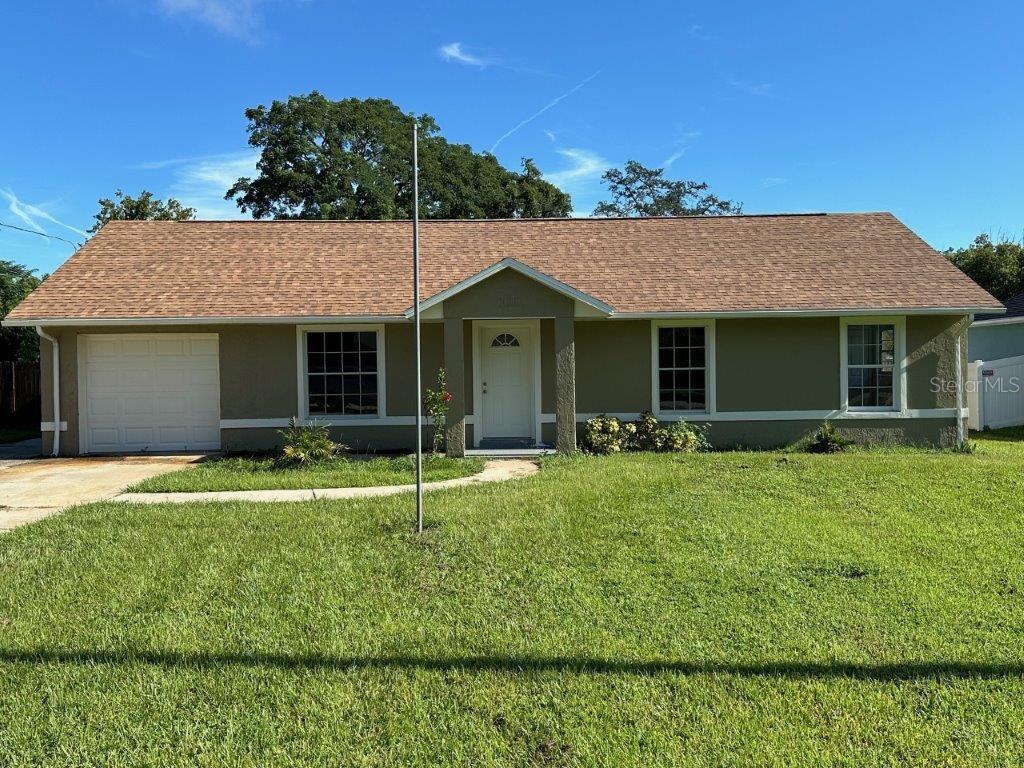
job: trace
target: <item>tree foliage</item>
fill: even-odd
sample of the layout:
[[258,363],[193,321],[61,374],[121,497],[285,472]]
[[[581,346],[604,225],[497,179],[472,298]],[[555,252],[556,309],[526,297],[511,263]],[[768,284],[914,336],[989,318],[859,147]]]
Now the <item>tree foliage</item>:
[[[41,280],[35,276],[34,271],[12,261],[0,260],[0,317],[5,316],[33,290],[40,284]],[[0,331],[0,360],[17,360],[30,361],[38,359],[38,336],[32,328],[12,328],[2,327]]]
[[950,261],[1000,301],[1005,301],[1014,296],[1024,293],[1024,242],[1014,241],[1004,238],[994,243],[987,234],[979,234],[970,246],[958,249],[949,249],[944,253]]
[[741,213],[742,204],[719,198],[708,191],[709,185],[705,182],[665,179],[663,169],[647,168],[637,161],[629,160],[622,169],[612,168],[605,172],[602,177],[610,192],[611,199],[598,204],[594,211],[594,216],[617,217],[709,216]]
[[491,153],[476,153],[467,145],[450,143],[442,137],[432,116],[405,114],[388,99],[349,99],[332,102],[316,91],[246,110],[250,145],[261,150],[257,178],[240,177],[225,196],[255,218],[370,219],[410,218],[412,213],[411,135],[414,120],[419,124],[420,204],[423,218],[507,218],[569,215],[571,209],[570,196],[544,180],[533,161],[524,157],[520,173],[504,168]]
[[195,219],[195,209],[184,206],[174,198],[169,198],[166,202],[155,198],[151,192],[144,190],[136,197],[129,196],[119,189],[115,191],[114,199],[105,198],[98,201],[100,208],[99,212],[94,216],[95,222],[89,232],[96,232],[105,224],[112,220],[171,220],[182,221]]

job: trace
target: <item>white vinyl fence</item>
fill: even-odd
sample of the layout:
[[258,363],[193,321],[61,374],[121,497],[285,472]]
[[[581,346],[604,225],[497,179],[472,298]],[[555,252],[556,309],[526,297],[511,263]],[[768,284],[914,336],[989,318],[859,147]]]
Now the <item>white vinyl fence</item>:
[[969,412],[969,427],[975,430],[1024,425],[1024,355],[990,361],[976,361],[968,364],[967,401]]

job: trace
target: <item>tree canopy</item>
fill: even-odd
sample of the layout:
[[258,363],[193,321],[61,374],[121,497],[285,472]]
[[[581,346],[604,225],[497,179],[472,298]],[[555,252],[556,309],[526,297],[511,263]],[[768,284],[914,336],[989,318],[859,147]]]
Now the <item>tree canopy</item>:
[[1024,293],[1024,242],[1013,241],[1005,238],[994,243],[987,234],[979,234],[970,246],[957,249],[950,248],[945,253],[946,257],[972,279],[999,300],[1004,302],[1011,297]]
[[105,198],[98,201],[101,210],[94,216],[96,222],[89,231],[94,233],[110,220],[173,220],[182,221],[195,219],[195,209],[184,206],[174,198],[169,198],[166,202],[155,198],[151,192],[144,190],[136,197],[129,196],[119,189],[115,191],[114,199]]
[[[41,280],[35,276],[34,271],[14,262],[0,259],[0,317],[5,316],[33,290],[40,284]],[[38,338],[34,329],[26,328],[10,328],[2,327],[0,331],[0,360],[22,360],[29,361],[38,359]]]
[[508,218],[570,215],[571,197],[545,180],[531,159],[523,158],[521,172],[508,170],[490,153],[475,153],[469,145],[448,143],[432,116],[405,114],[390,100],[350,98],[334,102],[315,92],[247,109],[249,144],[261,151],[256,178],[241,177],[225,195],[254,218],[373,219],[409,218],[412,214],[411,136],[414,121],[419,124],[420,208],[423,218]]
[[604,217],[618,217],[709,216],[741,213],[742,204],[719,198],[708,191],[709,185],[705,182],[665,179],[663,169],[647,168],[637,161],[629,160],[622,169],[611,168],[601,176],[610,191],[611,199],[598,204],[592,215]]

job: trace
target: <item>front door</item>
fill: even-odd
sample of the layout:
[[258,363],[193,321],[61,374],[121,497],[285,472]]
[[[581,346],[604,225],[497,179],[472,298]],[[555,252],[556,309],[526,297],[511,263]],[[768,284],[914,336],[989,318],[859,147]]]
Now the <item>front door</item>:
[[536,441],[534,411],[533,328],[523,325],[481,325],[479,334],[480,378],[478,390],[482,405],[481,409],[480,440]]

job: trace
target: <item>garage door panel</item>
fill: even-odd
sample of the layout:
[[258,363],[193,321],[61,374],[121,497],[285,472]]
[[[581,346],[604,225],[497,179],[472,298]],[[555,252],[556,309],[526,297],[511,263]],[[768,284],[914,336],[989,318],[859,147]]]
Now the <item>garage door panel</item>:
[[155,344],[153,337],[149,336],[140,335],[138,336],[122,336],[121,354],[129,357],[133,356],[150,357],[153,353]]
[[166,356],[170,355],[181,356],[185,356],[187,352],[188,343],[186,339],[179,337],[173,337],[169,338],[161,338],[156,341],[155,347],[155,351],[158,356]]
[[118,373],[116,369],[112,368],[98,368],[90,367],[87,377],[87,385],[94,391],[109,390],[118,386]]
[[89,399],[88,404],[88,418],[95,419],[103,417],[116,417],[118,413],[118,399],[110,397],[98,397]]
[[203,450],[218,450],[220,441],[220,412],[218,340],[216,335],[170,334],[112,334],[86,337],[83,346],[85,436],[85,450],[93,452]]
[[219,372],[215,369],[192,369],[189,371],[190,377],[190,386],[209,388],[216,385],[219,379]]
[[214,338],[202,338],[192,337],[189,342],[189,347],[190,353],[194,356],[207,356],[215,360],[219,357],[218,339]]
[[179,446],[183,449],[188,443],[188,429],[183,426],[163,426],[158,429],[158,440],[161,444]]
[[137,396],[126,396],[121,401],[121,415],[127,419],[143,419],[148,421],[152,420],[154,413],[154,398],[150,396],[141,397]]
[[187,364],[187,359],[183,359],[175,365],[168,365],[162,360],[155,373],[156,383],[162,388],[180,388],[190,384],[190,371],[185,367]]
[[87,343],[87,349],[89,354],[92,359],[97,360],[103,357],[116,356],[120,351],[120,342],[119,338],[113,338],[91,337]]
[[146,446],[155,442],[154,437],[155,430],[153,426],[149,425],[139,425],[135,426],[129,425],[125,425],[121,429],[125,443],[132,445]]
[[187,401],[184,397],[162,397],[157,400],[156,411],[161,420],[165,421],[170,417],[174,417],[184,419],[189,416],[190,410]]

